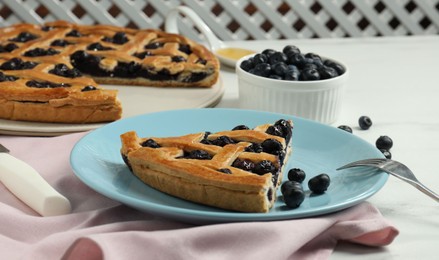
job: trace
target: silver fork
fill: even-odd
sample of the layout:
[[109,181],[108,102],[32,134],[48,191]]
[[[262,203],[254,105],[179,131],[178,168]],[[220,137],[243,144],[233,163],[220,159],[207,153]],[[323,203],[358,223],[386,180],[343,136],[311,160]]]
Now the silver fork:
[[371,158],[373,159],[368,159],[356,161],[345,165],[341,167],[337,168],[337,170],[340,170],[354,167],[365,166],[373,167],[379,169],[392,175],[412,185],[419,190],[432,198],[439,203],[439,195],[434,192],[428,188],[419,181],[408,167],[401,163],[393,160],[381,158]]

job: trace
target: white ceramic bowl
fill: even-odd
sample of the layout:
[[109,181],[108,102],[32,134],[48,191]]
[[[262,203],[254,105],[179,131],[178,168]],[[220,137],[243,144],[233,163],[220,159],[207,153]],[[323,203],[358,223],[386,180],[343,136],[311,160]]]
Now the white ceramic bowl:
[[240,107],[246,109],[266,111],[287,114],[309,119],[326,124],[334,123],[337,119],[340,113],[344,94],[345,84],[348,78],[348,70],[345,65],[337,61],[336,62],[343,66],[346,71],[341,75],[330,79],[311,81],[289,81],[272,79],[254,75],[240,68],[241,62],[255,55],[254,54],[243,57],[239,60],[236,67],[236,71],[238,78]]

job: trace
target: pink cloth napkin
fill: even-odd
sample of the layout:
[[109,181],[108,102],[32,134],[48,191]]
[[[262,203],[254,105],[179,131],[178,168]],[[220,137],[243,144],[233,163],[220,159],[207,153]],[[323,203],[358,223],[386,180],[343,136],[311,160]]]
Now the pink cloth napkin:
[[73,146],[85,133],[81,133],[55,137],[10,137],[0,136],[0,142],[11,150],[11,154],[25,161],[38,170],[48,182],[71,201],[73,210],[72,214],[52,217],[42,217],[24,204],[0,184],[0,259],[244,259],[328,259],[338,241],[347,241],[369,246],[384,246],[390,244],[398,234],[398,230],[387,221],[374,206],[366,202],[340,212],[319,217],[281,221],[219,224],[199,226],[161,218],[124,206],[97,193],[86,186],[74,175],[69,164],[69,155]]

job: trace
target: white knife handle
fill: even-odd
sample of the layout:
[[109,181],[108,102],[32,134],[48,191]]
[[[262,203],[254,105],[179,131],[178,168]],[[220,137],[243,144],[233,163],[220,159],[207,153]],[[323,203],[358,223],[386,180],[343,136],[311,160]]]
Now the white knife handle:
[[0,153],[0,181],[17,197],[41,215],[44,216],[52,216],[66,214],[70,213],[71,207],[69,200],[60,194],[44,180],[36,170],[24,162],[6,153]]

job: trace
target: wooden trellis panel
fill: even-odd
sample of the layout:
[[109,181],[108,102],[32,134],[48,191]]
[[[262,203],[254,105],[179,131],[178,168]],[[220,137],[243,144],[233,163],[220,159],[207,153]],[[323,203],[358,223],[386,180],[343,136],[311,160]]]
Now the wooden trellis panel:
[[[165,16],[171,8],[180,5],[185,5],[195,10],[220,38],[224,40],[310,38],[349,37],[364,37],[433,34],[439,34],[439,0],[283,0],[148,0],[0,0],[0,26],[7,26],[18,22],[41,23],[60,19],[83,24],[111,24],[136,28],[163,28]],[[199,33],[188,19],[182,18],[180,29],[182,33],[197,40],[201,39]]]

